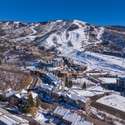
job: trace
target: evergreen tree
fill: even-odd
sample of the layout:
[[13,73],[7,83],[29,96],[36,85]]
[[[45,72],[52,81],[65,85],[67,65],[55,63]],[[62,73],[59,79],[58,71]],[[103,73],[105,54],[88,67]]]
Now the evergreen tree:
[[38,107],[40,106],[40,101],[38,97],[36,99],[36,105],[35,103],[36,107]]
[[68,84],[68,77],[65,77],[65,81],[64,81],[66,88]]
[[69,88],[73,87],[72,86],[72,81],[69,80],[67,76],[65,79],[65,86]]
[[32,95],[33,94],[29,94],[28,103],[31,107],[35,105],[34,102]]
[[87,85],[86,87],[86,82],[84,82],[82,86],[82,89],[86,89]]
[[71,88],[73,84],[72,81],[69,81],[68,86],[69,84],[69,88]]
[[0,66],[2,63],[2,59],[0,57]]

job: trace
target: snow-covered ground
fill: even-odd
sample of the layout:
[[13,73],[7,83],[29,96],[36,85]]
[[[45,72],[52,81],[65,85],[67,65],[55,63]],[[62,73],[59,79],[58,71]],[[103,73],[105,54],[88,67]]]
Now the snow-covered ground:
[[[64,29],[63,26],[67,23],[63,22],[63,23],[60,28],[61,28],[61,34],[59,34],[55,32],[48,36],[50,37],[47,37],[46,42],[43,43],[46,48],[49,48],[53,46],[54,47],[61,52],[66,54],[67,52],[68,50],[68,52],[74,50],[72,49],[79,50],[84,50],[83,48],[91,44],[90,42],[89,42],[91,38],[90,31],[92,35],[92,32],[98,35],[95,35],[95,39],[93,44],[94,44],[102,42],[101,38],[103,33],[104,33],[104,27],[100,27],[96,28],[92,25],[92,26],[89,25],[85,22],[77,20],[74,20],[73,22],[68,25],[67,24]],[[73,28],[73,26],[77,27],[78,28]],[[93,29],[93,31],[90,30]],[[56,26],[56,21],[55,24]]]
[[97,101],[97,102],[107,106],[111,107],[115,109],[117,109],[121,111],[125,112],[125,98],[121,96],[116,94],[111,94],[113,95],[105,96],[103,97],[98,100]]
[[83,63],[87,65],[89,70],[93,69],[97,69],[107,71],[112,73],[121,74],[125,74],[125,63],[123,59],[123,58],[112,56],[102,54],[98,53],[96,53],[87,51],[82,53],[80,52],[74,52],[69,54],[68,56],[71,58],[73,58],[73,59]]

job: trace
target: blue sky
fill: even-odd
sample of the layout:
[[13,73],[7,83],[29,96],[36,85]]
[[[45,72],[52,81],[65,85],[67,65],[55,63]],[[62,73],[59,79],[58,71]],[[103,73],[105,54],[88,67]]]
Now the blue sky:
[[125,25],[125,0],[0,0],[0,20],[11,20],[30,21],[43,21],[59,19],[77,19],[85,21],[90,23],[97,24],[101,25],[99,24],[107,25],[105,24],[118,25]]

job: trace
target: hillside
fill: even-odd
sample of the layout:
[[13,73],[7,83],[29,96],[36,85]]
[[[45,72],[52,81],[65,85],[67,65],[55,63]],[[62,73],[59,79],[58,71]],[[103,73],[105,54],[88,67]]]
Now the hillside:
[[[71,21],[63,20],[57,20],[55,21],[44,22],[32,23],[25,23],[12,21],[4,22],[0,22],[0,55],[1,63],[13,64],[16,65],[25,65],[30,64],[36,60],[40,60],[44,56],[48,57],[48,52],[53,53],[57,56],[62,56],[62,55],[66,57],[72,55],[74,53],[80,52],[81,53],[87,52],[91,52],[103,54],[105,58],[114,58],[114,59],[116,63],[108,61],[108,66],[103,65],[102,68],[106,69],[120,72],[124,72],[124,64],[124,59],[122,59],[125,55],[125,27],[121,26],[96,26],[82,21],[76,20],[69,20]],[[98,64],[99,66],[102,61],[100,63],[100,59],[97,59]],[[123,62],[123,63],[120,63],[116,60],[122,60],[119,62]],[[93,62],[91,67],[94,67],[94,62]],[[96,55],[95,53],[95,56],[94,60],[98,54]],[[96,68],[101,68],[97,66],[96,66]],[[115,68],[115,70],[112,69]],[[108,55],[110,56],[105,56]],[[83,60],[84,62],[84,57]]]

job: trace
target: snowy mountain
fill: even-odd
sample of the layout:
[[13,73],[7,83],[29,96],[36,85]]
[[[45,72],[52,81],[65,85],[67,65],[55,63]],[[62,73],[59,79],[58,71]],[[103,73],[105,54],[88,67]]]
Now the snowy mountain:
[[102,27],[98,27],[92,26],[84,22],[79,21],[75,20],[71,22],[64,21],[60,21],[52,22],[50,25],[50,27],[52,27],[45,35],[39,38],[36,42],[40,42],[40,44],[47,48],[53,47],[62,52],[63,52],[67,49],[73,49],[84,50],[84,47],[88,45],[99,43],[101,42],[101,37],[104,31],[104,28]]
[[[14,21],[10,21],[0,22],[0,105],[1,107],[0,111],[3,115],[0,116],[1,120],[3,117],[3,122],[7,119],[12,122],[12,124],[21,123],[20,120],[13,120],[14,117],[10,117],[14,113],[21,117],[21,114],[34,125],[38,123],[43,124],[61,124],[84,125],[82,124],[91,125],[95,124],[100,125],[100,124],[111,125],[125,125],[125,99],[118,94],[125,96],[125,91],[124,81],[125,75],[125,27],[121,26],[97,26],[78,20],[57,20],[55,21],[32,23],[25,23]],[[91,122],[85,121],[91,119]],[[10,112],[6,113],[6,109]],[[26,120],[27,125],[29,124]]]
[[[76,20],[69,20],[71,21],[63,20],[57,20],[55,21],[44,22],[32,23],[25,23],[12,21],[4,22],[0,22],[0,58],[4,60],[4,62],[11,63],[17,62],[18,60],[18,64],[20,64],[26,62],[26,60],[30,61],[34,60],[34,57],[38,58],[41,57],[41,54],[49,51],[52,52],[56,53],[56,55],[60,54],[64,56],[69,57],[80,62],[87,64],[88,67],[92,69],[97,68],[115,72],[124,72],[125,70],[124,61],[123,57],[125,57],[125,27],[123,26],[96,26],[82,21]],[[110,62],[109,60],[110,57]]]
[[68,50],[74,50],[85,51],[83,50],[95,51],[103,53],[103,52],[108,53],[114,53],[118,55],[119,55],[124,51],[125,45],[125,29],[124,27],[116,26],[108,26],[104,27],[92,25],[88,24],[88,23],[77,20],[68,21],[62,20],[59,20],[55,21],[46,22],[38,23],[31,23],[11,22],[13,21],[7,22],[1,22],[0,25],[0,37],[1,41],[6,41],[6,40],[12,43],[14,42],[25,43],[32,43],[36,45],[38,47],[43,47],[47,49],[53,49],[62,52],[64,52]]

